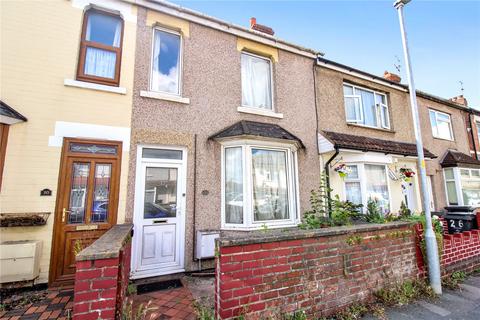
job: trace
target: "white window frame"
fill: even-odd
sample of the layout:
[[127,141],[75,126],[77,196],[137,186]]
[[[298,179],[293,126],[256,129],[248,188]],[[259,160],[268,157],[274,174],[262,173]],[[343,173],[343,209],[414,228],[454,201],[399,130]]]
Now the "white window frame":
[[[361,126],[370,128],[391,130],[389,107],[388,104],[387,94],[382,92],[376,91],[363,87],[344,82],[342,88],[342,92],[344,86],[352,87],[353,95],[348,95],[344,94],[344,100],[345,116],[347,113],[345,98],[352,98],[358,100],[360,112],[360,118],[352,120],[346,118],[347,123],[352,123]],[[365,111],[361,97],[361,95],[355,93],[357,89],[359,89],[370,92],[374,94],[375,107],[375,116],[377,120],[377,126],[366,125],[362,123],[365,117],[364,112]],[[377,96],[383,96],[385,103],[377,103]],[[385,110],[387,114],[386,119],[387,123],[383,123],[382,111]]]
[[[148,90],[151,92],[163,94],[169,96],[182,97],[182,93],[183,81],[182,82],[183,74],[183,38],[182,33],[174,30],[165,28],[160,26],[156,26],[152,28],[152,35],[150,67],[149,72],[149,77]],[[178,65],[179,69],[178,74],[178,93],[172,93],[170,92],[153,90],[152,84],[153,72],[154,55],[155,39],[155,34],[156,30],[172,34],[179,36],[180,40],[179,51],[179,60]]]
[[[450,141],[454,141],[454,136],[451,118],[450,114],[433,109],[429,109],[429,120],[431,125],[431,129],[433,137],[439,139]],[[438,118],[438,114],[440,114],[444,115],[448,117],[448,122],[450,134],[450,139],[445,138],[440,136],[438,131],[438,122],[439,122]],[[432,112],[435,116],[435,120],[437,124],[437,125],[434,129],[433,123],[431,121],[431,116]],[[446,122],[444,121],[442,120],[442,122]]]
[[[476,180],[480,181],[480,176],[476,177],[477,178],[472,178],[472,171],[480,171],[480,169],[460,167],[449,167],[443,169],[443,171],[445,193],[447,200],[448,205],[453,206],[462,206],[466,205],[464,201],[463,194],[462,178],[461,171],[463,170],[467,170],[470,176],[466,179],[472,180]],[[451,204],[449,198],[448,200],[448,195],[447,182],[454,182],[458,201],[458,204]],[[453,179],[447,179],[445,173],[445,169],[452,169],[454,177]]]
[[[276,142],[242,139],[240,140],[233,140],[222,142],[221,153],[221,230],[250,230],[261,229],[266,226],[270,228],[293,227],[297,226],[300,220],[300,209],[298,204],[299,194],[297,148],[295,145]],[[287,180],[288,206],[290,218],[282,220],[254,221],[253,202],[252,163],[251,149],[257,149],[278,151],[282,151],[286,153],[287,169]],[[225,214],[225,149],[238,147],[242,147],[243,181],[243,224],[227,223]]]
[[391,212],[392,208],[392,199],[391,190],[388,172],[388,167],[385,163],[363,162],[349,162],[344,164],[348,166],[357,166],[358,174],[358,178],[350,179],[349,180],[348,175],[343,180],[343,195],[342,200],[344,201],[348,200],[346,198],[347,195],[346,190],[346,182],[355,182],[360,181],[360,186],[361,196],[363,207],[362,209],[365,213],[367,209],[368,200],[366,192],[367,188],[367,181],[368,177],[367,177],[365,169],[365,165],[370,165],[383,166],[384,168],[387,186],[389,200],[388,211]]
[[[270,69],[269,67],[270,75],[270,88],[271,104],[271,108],[269,109],[265,108],[261,108],[253,106],[245,105],[243,102],[243,85],[241,84],[241,107],[243,108],[257,110],[263,110],[266,112],[270,113],[275,113],[274,91],[273,72],[273,64],[271,59],[267,57],[251,53],[252,52],[245,51],[241,51],[241,55],[247,55],[261,59],[262,59],[268,62]],[[242,83],[243,81],[240,82]]]

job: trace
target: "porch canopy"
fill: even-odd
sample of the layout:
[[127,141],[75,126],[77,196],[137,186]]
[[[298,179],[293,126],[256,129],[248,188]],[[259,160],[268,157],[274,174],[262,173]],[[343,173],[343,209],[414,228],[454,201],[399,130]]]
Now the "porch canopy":
[[[417,149],[416,144],[392,141],[355,135],[326,131],[322,131],[319,135],[319,149],[320,153],[328,152],[336,149],[337,150],[341,149],[368,152],[375,152],[387,154],[399,155],[415,157],[417,156]],[[438,157],[428,150],[424,148],[424,157],[432,159]]]
[[452,150],[448,150],[444,156],[443,159],[440,164],[443,168],[454,167],[479,168],[480,168],[480,161],[464,153],[458,151]]
[[0,99],[0,124],[4,124],[11,125],[16,123],[23,122],[27,121],[27,118],[22,115],[11,107],[2,101]]
[[301,148],[305,148],[303,142],[297,137],[278,125],[244,120],[245,121],[240,121],[210,136],[209,139],[216,140],[224,140],[230,138],[239,138],[237,137],[253,138],[257,139],[262,138],[269,140],[277,140],[285,142],[286,140],[295,144]]

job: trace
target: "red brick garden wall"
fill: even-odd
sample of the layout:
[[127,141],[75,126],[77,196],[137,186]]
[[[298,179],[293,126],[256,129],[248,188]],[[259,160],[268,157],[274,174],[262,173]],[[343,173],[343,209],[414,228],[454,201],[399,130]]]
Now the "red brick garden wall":
[[344,227],[305,231],[300,230],[288,232],[267,231],[261,236],[251,235],[247,238],[223,238],[218,241],[218,255],[216,259],[216,294],[215,298],[216,314],[219,319],[231,319],[239,315],[244,315],[248,318],[265,318],[302,311],[311,317],[325,316],[354,303],[366,302],[372,299],[372,293],[390,283],[415,278],[418,274],[413,225],[406,223]]
[[[441,267],[442,275],[445,276],[455,271],[463,271],[470,272],[476,269],[480,268],[480,230],[473,230],[455,234],[449,234],[445,231],[448,230],[444,222],[443,247],[441,261]],[[426,270],[424,261],[419,244],[421,239],[423,238],[423,230],[420,224],[415,227],[418,239],[417,244],[417,258],[419,271],[421,275],[425,274]]]
[[[97,258],[95,255],[86,257],[86,255],[79,261],[77,256],[74,293],[73,320],[80,320],[115,319],[120,317],[125,299],[129,281],[131,249],[131,242],[128,238],[115,253],[109,252],[103,255],[100,251]],[[102,237],[96,242],[102,242]]]

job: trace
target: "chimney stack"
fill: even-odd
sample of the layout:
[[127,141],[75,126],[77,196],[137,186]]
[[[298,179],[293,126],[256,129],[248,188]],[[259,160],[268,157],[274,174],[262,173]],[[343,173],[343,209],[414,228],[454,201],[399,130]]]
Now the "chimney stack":
[[459,95],[459,96],[454,97],[450,99],[453,102],[464,106],[467,107],[468,105],[468,103],[466,97],[465,99],[463,95]]
[[255,17],[251,17],[250,20],[250,29],[253,30],[261,32],[271,36],[275,35],[274,34],[274,30],[271,28],[270,27],[259,24],[258,25]]
[[387,80],[398,83],[402,82],[401,81],[401,77],[399,75],[386,71],[385,70],[383,77]]

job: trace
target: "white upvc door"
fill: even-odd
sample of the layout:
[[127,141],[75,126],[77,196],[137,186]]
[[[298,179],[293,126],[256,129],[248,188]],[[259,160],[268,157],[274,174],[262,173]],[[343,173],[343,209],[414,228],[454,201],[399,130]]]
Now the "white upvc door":
[[180,272],[184,271],[185,214],[185,194],[186,190],[185,161],[186,152],[182,151],[183,156],[181,160],[163,159],[150,159],[142,158],[142,151],[140,147],[137,166],[134,213],[134,229],[132,263],[132,278],[136,279]]

